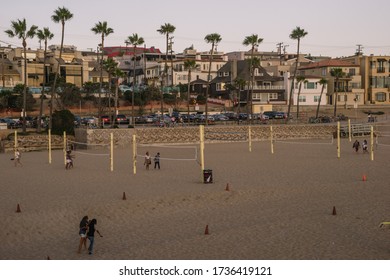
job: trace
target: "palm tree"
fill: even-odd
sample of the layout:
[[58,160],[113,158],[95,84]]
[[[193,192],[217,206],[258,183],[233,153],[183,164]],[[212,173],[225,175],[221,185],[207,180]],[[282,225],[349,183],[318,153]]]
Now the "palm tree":
[[287,115],[286,122],[288,122],[290,114],[292,102],[292,98],[294,86],[294,80],[296,76],[299,62],[299,58],[300,42],[301,38],[303,38],[308,34],[305,30],[300,28],[301,27],[297,27],[291,32],[290,37],[291,39],[296,40],[297,40],[297,55],[294,72],[291,83],[290,94],[288,98],[289,98],[288,110]]
[[[117,67],[118,63],[111,58],[106,59],[108,60],[103,60],[103,67],[106,71],[108,74],[108,97],[109,113],[110,119],[112,119],[111,116],[112,116],[111,111],[111,79]],[[113,124],[115,123],[111,122],[111,126],[113,126]]]
[[338,92],[339,82],[340,78],[343,78],[346,74],[347,73],[343,72],[342,68],[332,68],[330,72],[331,76],[335,78],[335,84],[334,89],[335,87],[334,94],[334,117],[336,117],[337,106],[338,96]]
[[298,76],[297,78],[297,82],[299,86],[297,97],[297,121],[299,118],[299,102],[302,84],[302,83],[306,83],[308,82],[304,76]]
[[111,34],[115,32],[114,31],[113,29],[107,26],[107,22],[106,21],[102,22],[99,21],[99,22],[95,24],[95,26],[90,30],[96,34],[100,34],[101,36],[100,51],[101,49],[100,68],[100,84],[99,88],[98,113],[98,119],[100,123],[101,110],[102,112],[101,103],[101,97],[103,78],[103,67],[104,47],[104,38]]
[[51,40],[54,36],[54,34],[48,29],[50,28],[45,27],[45,28],[37,30],[37,36],[41,42],[43,39],[45,45],[44,50],[43,74],[42,93],[41,92],[40,104],[40,112],[38,117],[37,128],[37,132],[41,132],[41,117],[43,113],[43,100],[46,82],[46,68],[47,50],[47,46],[48,40]]
[[177,28],[169,23],[165,23],[165,24],[160,26],[160,27],[161,28],[156,31],[166,36],[166,50],[165,67],[164,71],[165,69],[166,86],[168,86],[168,68],[167,63],[168,57],[168,53],[169,45],[168,47],[169,41],[169,35],[173,33],[174,33],[175,29]]
[[22,40],[23,49],[24,53],[24,77],[23,100],[23,117],[22,115],[23,124],[22,128],[24,134],[26,131],[26,116],[27,94],[27,56],[26,52],[27,48],[27,38],[32,38],[36,35],[37,26],[33,25],[29,28],[27,28],[27,24],[25,19],[21,20],[18,19],[17,21],[11,21],[11,29],[4,31],[10,38],[16,37]]
[[115,121],[117,116],[118,100],[119,82],[119,79],[125,77],[125,73],[120,69],[116,67],[115,70],[112,75],[116,78],[115,96],[114,101],[114,119]]
[[53,85],[51,91],[50,112],[49,127],[51,130],[52,126],[52,122],[53,104],[54,94],[55,94],[57,78],[58,78],[60,70],[60,65],[62,56],[64,40],[65,23],[74,17],[73,16],[73,15],[67,8],[63,7],[58,7],[54,12],[54,13],[51,17],[52,20],[56,23],[61,23],[62,27],[61,43],[60,50],[59,58],[57,68],[55,74]]
[[211,77],[211,70],[212,62],[214,51],[214,49],[216,46],[222,39],[221,35],[217,33],[212,33],[207,35],[206,35],[204,39],[205,39],[206,43],[211,43],[212,45],[210,53],[209,61],[209,65],[207,81],[206,95],[205,97],[206,101],[205,108],[205,114],[206,126],[208,123],[208,98],[210,85]]
[[134,50],[133,53],[133,80],[132,99],[132,122],[133,126],[135,124],[134,121],[134,94],[136,86],[136,48],[139,44],[140,45],[144,44],[144,40],[141,36],[140,38],[137,33],[135,33],[131,36],[128,36],[127,40],[124,41],[126,42],[124,43],[133,45]]
[[198,68],[199,66],[197,65],[195,60],[189,59],[184,61],[184,69],[187,70],[188,70],[188,83],[187,90],[188,88],[187,95],[187,114],[188,112],[187,118],[187,122],[189,123],[190,121],[190,117],[189,119],[190,113],[190,88],[191,76],[192,70],[194,70]]
[[252,116],[253,111],[252,100],[253,95],[254,79],[254,69],[255,71],[254,62],[254,52],[255,50],[263,40],[263,38],[259,38],[257,34],[253,34],[244,38],[243,45],[246,46],[251,46],[251,50],[250,67],[250,73],[251,81],[250,86],[251,84],[250,103],[250,113]]
[[323,91],[324,93],[325,86],[326,86],[328,81],[324,78],[322,78],[319,82],[320,85],[322,85],[321,92],[318,102],[316,113],[316,119],[318,119],[319,110],[321,102]]
[[[245,87],[247,85],[247,81],[244,80],[246,79],[239,78],[237,77],[234,81],[234,86],[238,91],[238,100],[237,111],[237,115],[241,114],[240,113],[240,106],[241,92]],[[238,117],[237,120],[239,121]]]

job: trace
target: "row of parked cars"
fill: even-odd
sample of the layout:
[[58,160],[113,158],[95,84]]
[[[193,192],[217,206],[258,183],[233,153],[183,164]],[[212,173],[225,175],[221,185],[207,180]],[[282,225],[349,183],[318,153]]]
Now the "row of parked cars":
[[[14,129],[21,128],[23,125],[23,120],[21,116],[19,119],[10,118],[6,117],[7,118],[0,118],[0,123],[7,124],[7,128],[10,129]],[[31,128],[36,128],[37,126],[37,121],[38,121],[37,117],[34,117],[26,116],[26,127]]]

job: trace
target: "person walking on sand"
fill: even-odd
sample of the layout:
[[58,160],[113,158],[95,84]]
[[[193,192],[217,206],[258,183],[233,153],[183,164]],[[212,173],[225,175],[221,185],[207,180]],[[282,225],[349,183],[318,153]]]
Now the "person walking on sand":
[[363,153],[368,153],[367,147],[368,149],[368,144],[367,140],[364,140],[362,144]]
[[19,163],[20,166],[24,166],[23,165],[21,162],[21,154],[19,150],[17,149],[16,149],[14,157],[14,164],[16,168]]
[[159,170],[160,168],[160,154],[159,152],[155,155],[154,160],[154,168],[155,170],[157,166]]
[[360,144],[358,140],[355,140],[354,144],[353,142],[353,149],[354,147],[356,154],[359,150]]
[[87,249],[86,245],[87,241],[88,222],[88,216],[84,216],[80,222],[79,227],[80,242],[79,244],[78,253],[80,253],[83,245],[84,245],[84,248]]
[[66,153],[66,164],[65,168],[68,169],[73,168],[73,157],[75,156],[71,155],[71,150],[68,150]]
[[93,219],[89,222],[88,227],[87,237],[90,242],[90,244],[88,248],[89,254],[90,256],[93,252],[94,244],[94,237],[95,231],[100,235],[98,236],[103,237],[100,233],[96,228],[97,220],[95,219]]
[[149,170],[149,167],[151,163],[151,158],[149,154],[149,152],[146,152],[144,164],[146,166],[146,170]]

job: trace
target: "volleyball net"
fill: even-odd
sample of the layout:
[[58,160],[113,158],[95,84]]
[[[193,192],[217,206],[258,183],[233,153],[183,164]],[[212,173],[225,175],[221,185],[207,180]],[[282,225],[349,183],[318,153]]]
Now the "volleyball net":
[[143,160],[146,156],[147,151],[152,159],[159,153],[160,155],[160,160],[169,161],[199,161],[198,150],[197,146],[173,145],[155,145],[139,144],[138,142],[137,147],[136,157],[143,158]]
[[306,138],[292,139],[288,139],[278,138],[276,134],[273,139],[273,142],[277,144],[283,144],[302,145],[333,145],[334,143],[334,137],[332,136],[325,138],[326,137],[322,138],[311,139]]
[[70,150],[74,154],[89,156],[110,156],[110,144],[95,144],[79,142],[75,141],[67,140],[66,145],[66,150],[68,151]]
[[374,125],[375,144],[377,148],[382,147],[390,147],[390,125],[382,124],[378,125]]

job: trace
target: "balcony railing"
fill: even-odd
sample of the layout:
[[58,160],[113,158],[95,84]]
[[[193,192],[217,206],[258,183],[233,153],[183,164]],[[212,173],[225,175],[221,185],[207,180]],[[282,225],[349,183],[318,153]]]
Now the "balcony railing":
[[273,85],[269,86],[262,86],[254,85],[253,89],[258,90],[283,90],[285,89],[284,86],[277,86]]

